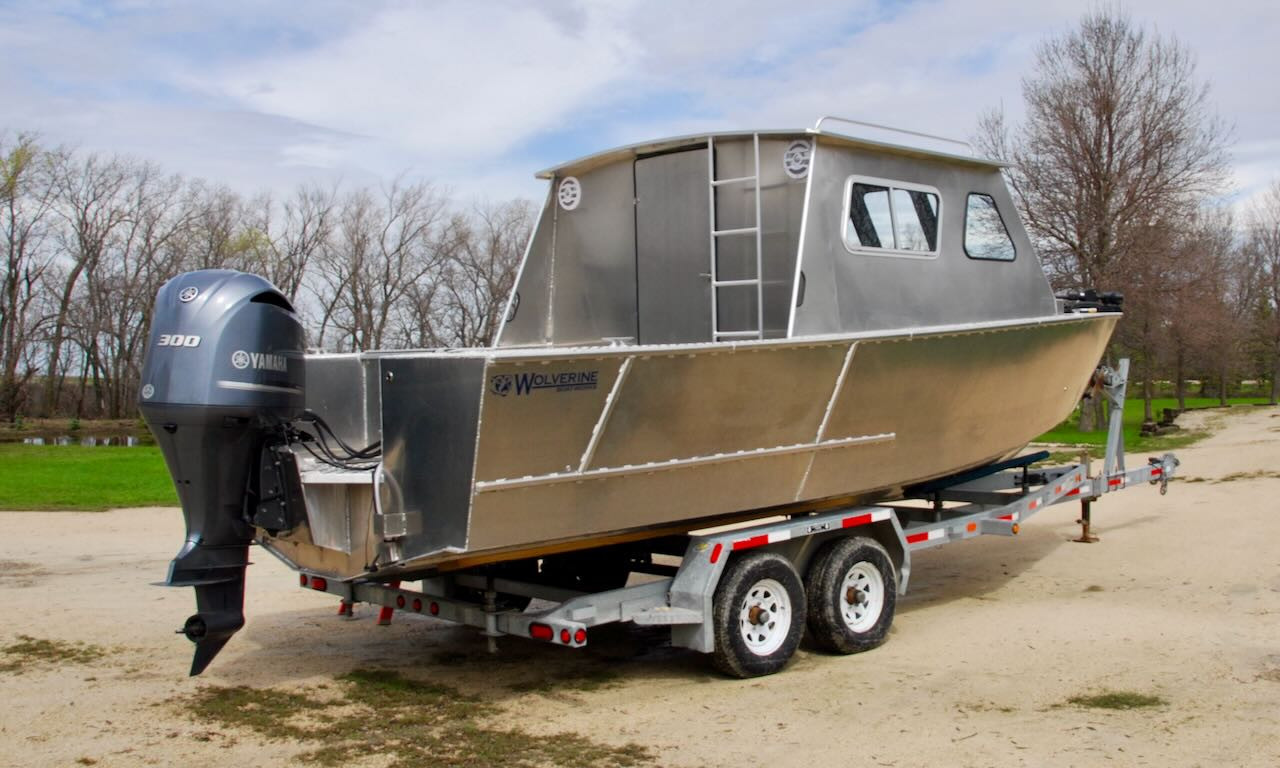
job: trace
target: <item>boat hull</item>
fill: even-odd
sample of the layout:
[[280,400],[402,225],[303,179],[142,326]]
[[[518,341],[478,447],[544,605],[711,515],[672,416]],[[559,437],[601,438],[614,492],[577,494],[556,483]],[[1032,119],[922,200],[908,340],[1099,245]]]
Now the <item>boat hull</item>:
[[340,361],[308,359],[308,381],[325,380],[314,406],[339,405],[343,368],[365,393],[369,432],[376,413],[384,446],[383,479],[378,488],[351,484],[337,489],[306,481],[309,524],[287,536],[260,540],[296,566],[344,578],[360,576],[376,561],[380,574],[413,572],[568,549],[779,512],[836,498],[860,501],[899,494],[903,487],[1008,457],[1067,416],[1076,404],[1109,339],[1118,315],[1084,315],[912,331],[728,344],[552,349],[498,349],[374,355]]

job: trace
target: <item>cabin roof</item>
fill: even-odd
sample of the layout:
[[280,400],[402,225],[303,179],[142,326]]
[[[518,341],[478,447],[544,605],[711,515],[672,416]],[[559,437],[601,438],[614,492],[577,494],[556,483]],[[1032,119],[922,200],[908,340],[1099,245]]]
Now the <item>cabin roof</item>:
[[[547,179],[587,171],[622,160],[653,153],[659,153],[697,144],[705,144],[708,138],[721,139],[745,138],[757,134],[764,138],[808,135],[833,144],[856,147],[881,152],[925,159],[941,160],[963,165],[999,169],[1007,166],[1007,162],[973,155],[952,153],[929,148],[867,138],[822,128],[823,118],[812,128],[723,131],[684,135],[631,144],[583,156],[537,172],[536,178]],[[953,140],[853,121],[841,121],[907,135],[947,141]]]

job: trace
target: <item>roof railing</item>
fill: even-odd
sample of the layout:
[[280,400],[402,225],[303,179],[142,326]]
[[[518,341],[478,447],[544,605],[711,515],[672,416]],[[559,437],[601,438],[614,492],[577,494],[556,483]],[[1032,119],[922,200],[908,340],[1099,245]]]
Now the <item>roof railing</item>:
[[820,117],[815,123],[810,132],[817,133],[822,133],[822,126],[825,121],[832,121],[865,128],[869,128],[895,134],[899,134],[928,139],[961,146],[971,156],[977,156],[970,142],[947,137],[858,120],[829,115]]

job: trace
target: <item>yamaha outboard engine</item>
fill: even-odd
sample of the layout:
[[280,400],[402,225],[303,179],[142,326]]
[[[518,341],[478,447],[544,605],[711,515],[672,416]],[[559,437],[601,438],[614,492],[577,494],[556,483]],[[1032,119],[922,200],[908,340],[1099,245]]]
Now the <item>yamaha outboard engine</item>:
[[281,484],[281,478],[262,483],[274,442],[283,443],[285,428],[304,410],[304,330],[287,298],[264,278],[230,270],[202,270],[181,275],[167,282],[157,294],[139,401],[142,414],[161,448],[180,497],[187,528],[185,544],[170,565],[166,585],[195,587],[198,611],[185,622],[182,632],[197,645],[190,674],[198,675],[244,623],[243,608],[245,568],[256,515],[263,514],[278,520],[283,504],[271,505],[259,488]]

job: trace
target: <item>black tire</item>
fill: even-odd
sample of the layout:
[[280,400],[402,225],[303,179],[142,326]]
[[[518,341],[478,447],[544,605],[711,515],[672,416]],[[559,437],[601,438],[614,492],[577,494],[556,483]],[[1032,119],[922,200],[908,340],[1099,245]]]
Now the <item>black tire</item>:
[[[713,603],[713,624],[716,645],[712,655],[713,665],[728,676],[747,678],[771,674],[783,668],[792,657],[804,633],[806,606],[803,584],[793,565],[785,557],[769,552],[755,552],[735,557],[729,561],[715,591]],[[754,608],[756,614],[748,618]]]
[[830,543],[814,557],[805,580],[808,603],[807,620],[811,640],[822,649],[841,654],[859,653],[877,647],[886,641],[896,606],[896,571],[884,547],[874,540],[866,537],[846,537]]

